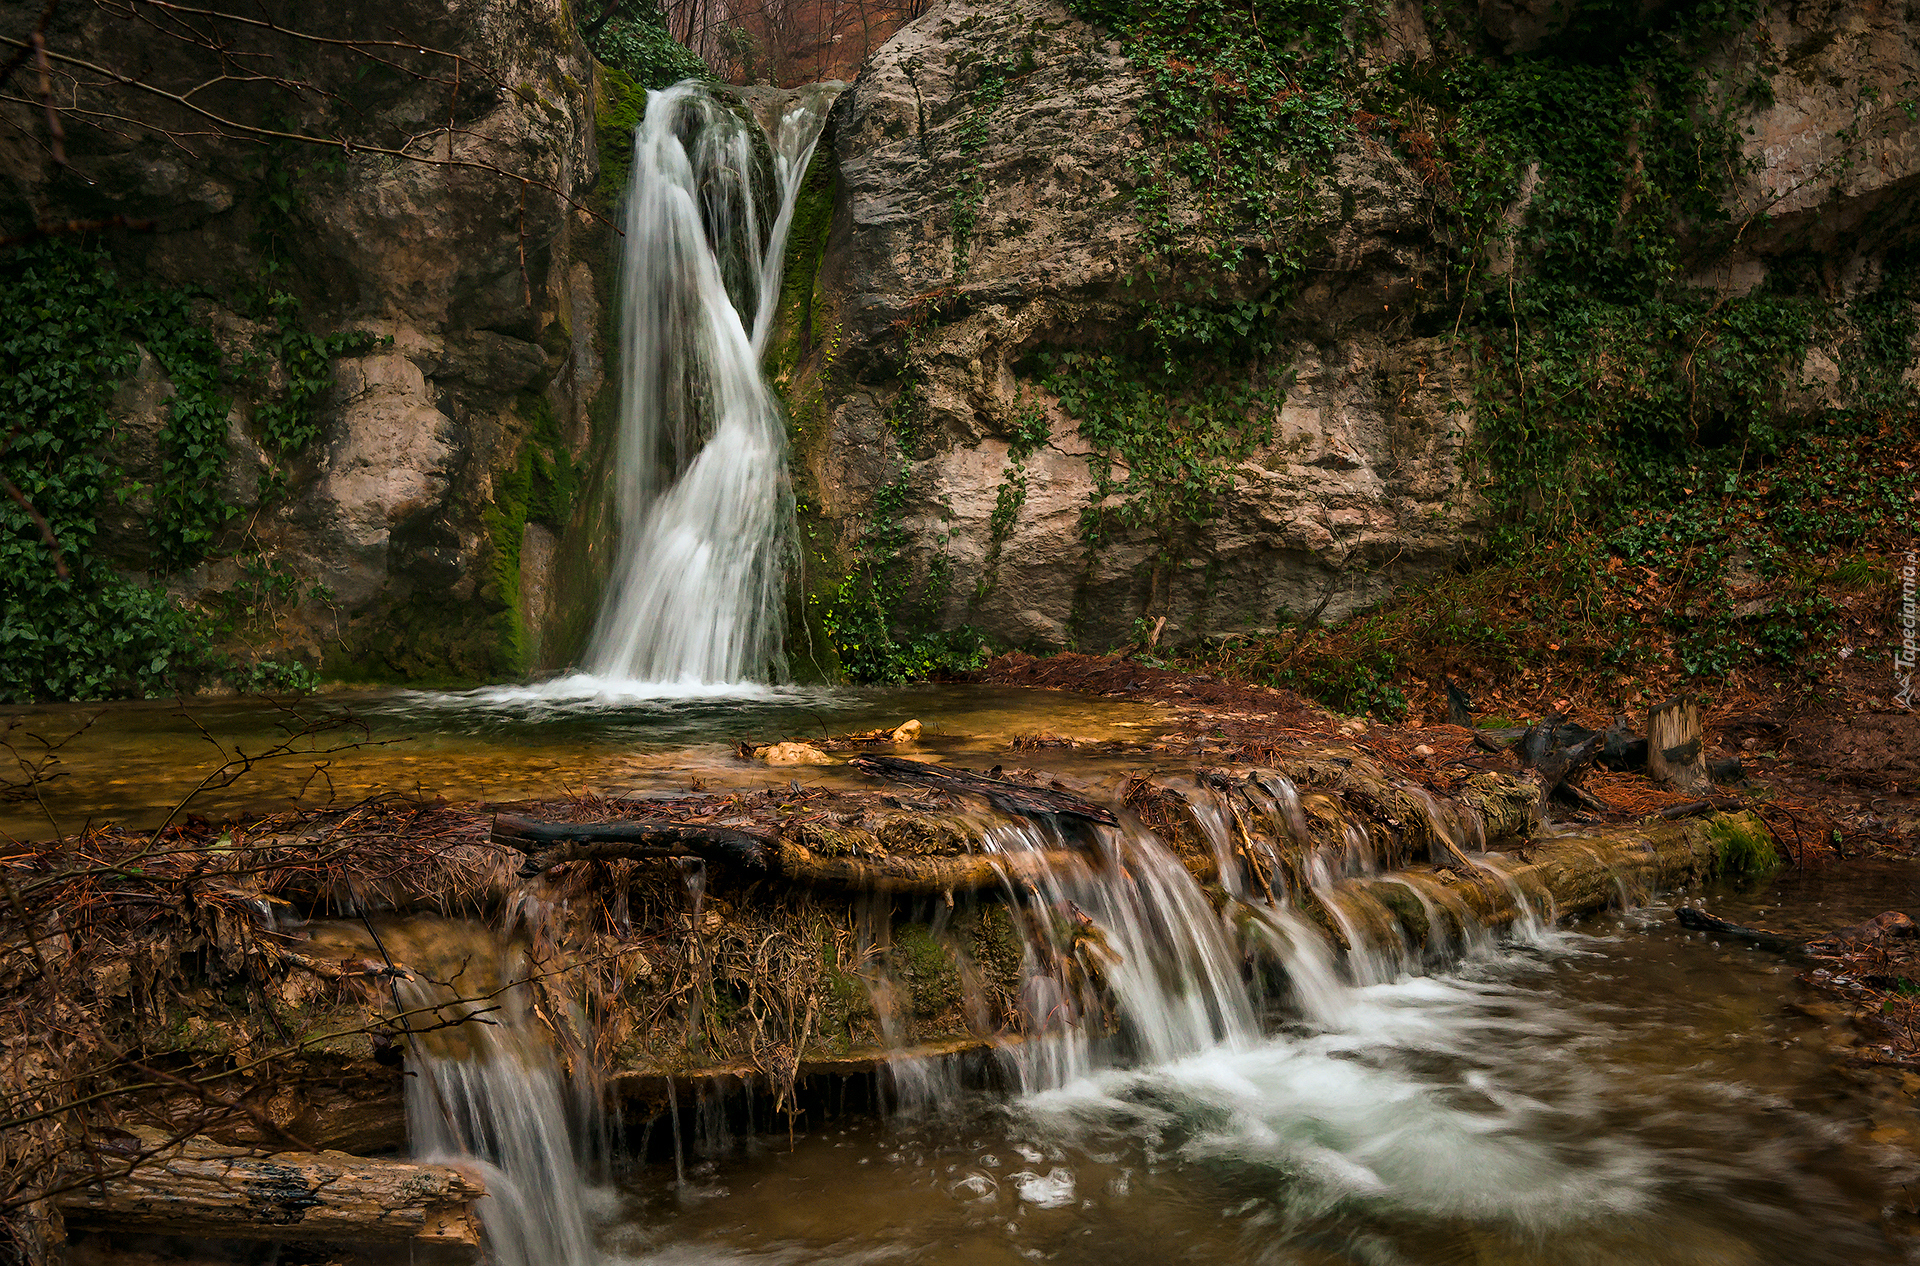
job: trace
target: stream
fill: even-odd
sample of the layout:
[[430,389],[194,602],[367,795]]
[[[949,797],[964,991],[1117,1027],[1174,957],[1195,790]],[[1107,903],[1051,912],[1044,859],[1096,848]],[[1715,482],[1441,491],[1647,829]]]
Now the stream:
[[[791,1148],[783,1128],[698,1142],[704,1156],[677,1190],[671,1165],[638,1168],[616,1186],[603,1237],[613,1259],[653,1263],[951,1263],[1053,1261],[1121,1266],[1208,1261],[1320,1264],[1723,1263],[1860,1264],[1911,1260],[1881,1214],[1917,1176],[1910,1150],[1920,1128],[1906,1095],[1836,1074],[1827,1032],[1790,1008],[1794,968],[1770,953],[1711,944],[1674,926],[1669,905],[1650,905],[1479,954],[1448,973],[1350,990],[1339,1023],[1310,1026],[1278,1014],[1258,1046],[1092,1076],[1057,1090],[1011,1099],[976,1092],[884,1122],[860,1114],[810,1123]],[[1911,866],[1788,877],[1759,892],[1714,892],[1711,907],[1723,916],[1812,931],[1915,902]]]
[[[0,834],[31,839],[76,830],[90,821],[153,828],[179,807],[208,818],[344,805],[382,795],[485,801],[550,798],[585,792],[609,795],[687,789],[695,779],[731,787],[862,779],[839,766],[772,767],[736,757],[735,741],[812,740],[922,720],[926,728],[912,756],[988,766],[1006,761],[1009,736],[1046,731],[1093,743],[1145,744],[1170,722],[1170,711],[1153,705],[1013,688],[946,686],[839,689],[765,686],[674,695],[511,688],[460,692],[338,690],[292,704],[255,698],[43,706],[0,711],[6,740],[24,761],[53,756],[37,796],[0,801]],[[237,751],[258,755],[285,743],[292,750],[259,763],[227,785],[201,787]],[[1093,768],[1069,749],[1045,752],[1049,768]]]
[[[1058,810],[995,822],[982,837],[1021,971],[992,1055],[920,1059],[881,1075],[890,1109],[816,1093],[797,1120],[756,1111],[734,1077],[699,1085],[688,1124],[668,1079],[671,1122],[621,1120],[583,1046],[559,1053],[527,984],[560,899],[523,885],[504,902],[513,939],[471,922],[399,917],[270,927],[328,961],[387,959],[394,1010],[437,1019],[403,1035],[410,1153],[481,1168],[489,1194],[478,1209],[495,1266],[1023,1262],[1156,1266],[1185,1261],[1368,1266],[1821,1266],[1912,1261],[1918,1076],[1837,1072],[1839,1033],[1793,1005],[1805,992],[1785,959],[1679,931],[1669,904],[1620,909],[1560,927],[1541,925],[1505,867],[1514,859],[1449,843],[1461,873],[1515,892],[1515,928],[1499,939],[1465,917],[1451,956],[1371,943],[1333,900],[1322,903],[1341,935],[1311,925],[1294,899],[1358,874],[1405,884],[1425,907],[1441,889],[1386,873],[1361,824],[1316,853],[1294,783],[1262,772],[1242,799],[1306,860],[1295,893],[1203,778],[1187,802],[1213,849],[1205,885],[1147,824],[1128,815],[1082,816],[1069,842]],[[784,414],[761,376],[797,193],[837,86],[815,86],[790,100],[760,147],[742,113],[693,82],[649,94],[626,208],[617,560],[582,673],[542,683],[459,692],[340,690],[295,703],[245,699],[27,708],[0,714],[13,763],[0,834],[38,840],[104,822],[145,830],[190,814],[211,820],[391,797],[476,803],[868,782],[844,764],[773,766],[737,748],[922,724],[889,754],[979,768],[1035,766],[1107,801],[1128,772],[1194,768],[1152,746],[1179,714],[1158,705],[984,686],[846,689],[780,686],[786,560],[793,530]],[[1788,873],[1757,889],[1706,894],[1723,918],[1813,934],[1916,903],[1913,866]],[[655,851],[674,894],[685,888],[686,963],[700,956],[706,862]],[[897,911],[877,886],[861,917],[889,929]],[[1072,736],[1075,745],[1014,750],[1021,735]],[[807,1047],[811,1001],[788,1056]],[[660,1079],[681,1052],[638,1071]]]
[[[1893,1074],[1838,1074],[1833,1033],[1794,1008],[1796,967],[1779,956],[1681,931],[1661,903],[1482,944],[1436,975],[1306,962],[1313,1005],[1265,1008],[1238,1037],[1192,1038],[1169,1058],[1066,1063],[1036,1092],[962,1090],[953,1077],[922,1069],[892,1113],[815,1101],[796,1127],[763,1112],[753,1131],[717,1112],[689,1120],[685,1180],[633,1137],[580,1199],[598,1249],[509,1253],[509,1259],[667,1263],[1098,1262],[1449,1263],[1878,1263],[1910,1260],[1896,1208],[1910,1205],[1920,1124]],[[841,767],[758,768],[731,753],[731,739],[887,727],[913,715],[927,726],[917,756],[982,766],[1008,759],[1006,734],[1042,730],[1127,746],[1126,752],[1053,749],[1019,758],[1093,778],[1157,762],[1138,750],[1169,718],[1157,707],[1034,691],[939,686],[904,690],[754,691],[740,697],[555,703],[536,692],[364,693],[348,701],[370,744],[331,758],[335,798],[398,790],[460,798],[661,790],[706,777],[728,784],[859,776]],[[269,742],[285,714],[260,701],[20,713],[39,731],[96,716],[67,748],[46,799],[50,811],[156,821],[210,768],[208,733],[246,749]],[[1726,919],[1811,934],[1916,903],[1914,867],[1889,863],[1785,874],[1760,890],[1710,892],[1709,907]],[[289,757],[193,803],[202,814],[276,808],[303,783],[313,801],[313,758]],[[1162,959],[1161,978],[1135,985],[1133,1011],[1163,1028],[1200,987],[1201,967]],[[544,1084],[514,1072],[501,1087],[460,1090],[473,1131],[505,1129],[488,1116]],[[1198,943],[1195,926],[1182,933],[1172,904],[1151,912],[1172,944]],[[459,1131],[437,1140],[415,1115],[416,1146],[460,1153]],[[449,1059],[435,1065],[443,1107],[464,1071]],[[555,1147],[551,1123],[527,1120],[529,1146]],[[1088,907],[1117,933],[1123,911]],[[1023,1082],[1014,1056],[1002,1084]],[[30,805],[9,810],[31,830]]]

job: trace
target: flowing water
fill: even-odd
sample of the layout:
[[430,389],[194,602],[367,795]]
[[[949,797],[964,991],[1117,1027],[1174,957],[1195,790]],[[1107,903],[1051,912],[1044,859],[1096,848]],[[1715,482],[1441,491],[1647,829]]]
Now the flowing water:
[[[1674,929],[1669,907],[1656,906],[1477,954],[1445,974],[1348,987],[1337,1019],[1270,1010],[1262,1036],[1217,1042],[1165,1061],[1083,1072],[1052,1089],[1008,1099],[979,1093],[935,1116],[819,1119],[790,1147],[785,1131],[748,1138],[694,1168],[691,1190],[670,1191],[654,1167],[631,1174],[603,1235],[609,1260],[654,1263],[1127,1263],[1218,1262],[1436,1266],[1547,1264],[1839,1266],[1910,1261],[1909,1246],[1882,1215],[1916,1177],[1910,1157],[1917,1121],[1906,1095],[1856,1087],[1835,1072],[1825,1033],[1790,1009],[1792,966],[1764,953],[1718,947]],[[1915,899],[1912,866],[1860,878],[1789,878],[1771,893],[1715,896],[1721,914],[1826,928]]]
[[684,689],[771,680],[780,674],[784,562],[792,515],[785,479],[785,419],[758,368],[778,302],[785,242],[798,192],[835,90],[819,86],[788,107],[772,137],[771,196],[764,189],[765,166],[757,160],[757,125],[734,114],[699,85],[688,83],[651,94],[636,140],[632,183],[624,215],[621,418],[618,491],[621,537],[606,604],[593,637],[585,676],[555,683],[558,691],[594,692],[605,682],[641,682]]
[[[33,839],[76,830],[91,820],[151,828],[179,808],[208,817],[349,805],[373,795],[489,801],[682,790],[699,783],[744,787],[866,780],[843,765],[772,767],[736,757],[737,741],[809,740],[923,721],[922,738],[898,754],[981,767],[1034,763],[1041,755],[1018,756],[1007,750],[1010,736],[1042,731],[1142,749],[1171,722],[1171,710],[1151,705],[1016,688],[923,686],[843,689],[768,687],[727,696],[558,698],[536,688],[445,693],[414,691],[338,691],[290,706],[257,699],[40,706],[0,712],[1,739],[25,760],[55,758],[37,796],[0,801],[0,835]],[[1092,752],[1051,748],[1043,754],[1048,768],[1093,773],[1102,767]],[[257,755],[288,746],[224,786],[222,768],[235,751]]]
[[[1149,831],[1102,830],[1093,864],[1008,883],[1008,898],[1026,914],[1028,1037],[998,1051],[1010,1092],[962,1090],[954,1064],[914,1060],[892,1080],[889,1119],[835,1113],[832,1095],[816,1096],[792,1135],[772,1113],[726,1111],[727,1084],[703,1083],[671,1122],[673,1163],[629,1163],[612,1182],[587,1183],[577,1141],[592,1114],[571,1113],[552,1053],[514,1028],[429,1034],[418,1043],[408,1101],[418,1151],[480,1158],[500,1171],[486,1222],[503,1264],[945,1262],[1436,1264],[1861,1264],[1909,1261],[1911,1223],[1883,1216],[1920,1177],[1911,1155],[1920,1127],[1910,1096],[1886,1081],[1855,1084],[1836,1072],[1829,1034],[1794,1010],[1791,962],[1678,931],[1666,904],[1600,915],[1573,929],[1477,938],[1464,957],[1429,975],[1391,947],[1343,966],[1319,934],[1228,867],[1218,908]],[[1915,902],[1913,865],[1824,876],[1790,875],[1766,891],[1710,894],[1722,916],[1811,933]],[[1004,822],[989,845],[1004,856],[1059,847],[1041,827]],[[1264,997],[1243,967],[1259,944],[1271,946],[1292,987]],[[394,953],[465,966],[486,954],[422,942]],[[421,1007],[440,996],[423,986],[402,1000]],[[1103,1003],[1075,961],[1104,977]],[[470,975],[461,988],[485,993],[492,976]],[[1119,1022],[1099,1037],[1103,1004]]]

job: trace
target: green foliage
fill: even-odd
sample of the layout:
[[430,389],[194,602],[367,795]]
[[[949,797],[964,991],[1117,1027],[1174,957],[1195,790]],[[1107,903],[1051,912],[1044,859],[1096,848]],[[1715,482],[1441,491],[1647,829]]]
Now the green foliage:
[[[0,267],[0,438],[0,470],[32,507],[32,513],[11,499],[0,501],[0,698],[12,702],[168,693],[184,684],[217,676],[243,688],[297,686],[306,680],[299,666],[244,665],[213,648],[224,627],[218,613],[187,612],[157,587],[128,578],[96,549],[102,510],[147,492],[153,565],[171,571],[201,562],[234,512],[220,494],[236,376],[198,307],[199,291],[130,285],[117,278],[103,252],[70,239],[54,239],[15,249]],[[107,407],[113,388],[137,366],[136,343],[147,348],[173,388],[159,443],[158,478],[147,490],[133,485],[113,461],[114,421]]]
[[123,332],[140,337],[173,386],[166,427],[161,436],[162,466],[153,493],[154,506],[150,527],[157,562],[167,571],[197,564],[213,542],[217,530],[236,512],[221,496],[221,481],[228,453],[229,377],[210,329],[192,312],[193,291],[117,293]]
[[[187,666],[196,651],[186,618],[158,587],[140,586],[91,554],[103,498],[121,483],[105,454],[114,427],[106,406],[112,387],[137,363],[127,325],[138,304],[120,287],[100,254],[62,240],[19,248],[4,262],[0,290],[0,431],[7,444],[0,470],[44,520],[58,547],[49,546],[33,516],[11,499],[0,501],[0,700],[91,699],[164,690],[177,668]],[[191,460],[188,443],[169,445],[169,471]],[[189,417],[197,417],[200,401],[189,395]],[[183,543],[192,533],[183,529],[172,536]],[[186,339],[169,342],[169,351],[179,351]]]
[[637,83],[623,70],[613,64],[602,64],[599,78],[603,91],[597,103],[595,128],[600,170],[598,188],[614,199],[624,192],[631,171],[635,133],[644,117],[647,89]]
[[714,76],[708,66],[697,55],[674,39],[655,0],[639,0],[631,6],[635,15],[613,17],[589,41],[594,55],[605,65],[642,90],[664,88],[685,79],[713,80]]
[[[1301,260],[1295,225],[1313,174],[1326,169],[1339,142],[1353,133],[1352,87],[1359,81],[1358,43],[1373,26],[1372,8],[1345,0],[1253,0],[1226,6],[1207,0],[1073,0],[1074,13],[1112,28],[1148,85],[1149,95],[1138,119],[1147,143],[1135,158],[1136,204],[1154,253],[1186,252],[1232,270],[1248,264],[1287,277]],[[1183,223],[1178,207],[1187,196],[1197,201],[1195,221]]]
[[527,396],[519,404],[520,413],[530,422],[530,432],[516,463],[496,478],[494,501],[482,514],[491,545],[491,597],[501,608],[496,668],[513,673],[525,671],[532,655],[520,614],[522,545],[526,526],[530,521],[559,531],[568,524],[582,479],[545,396]]
[[996,497],[996,503],[989,517],[989,545],[974,595],[976,603],[989,595],[997,583],[997,566],[1002,549],[1011,532],[1027,493],[1026,459],[1050,437],[1050,426],[1043,408],[1029,400],[1012,418],[1008,459]]
[[978,633],[965,625],[948,631],[936,628],[940,610],[951,587],[950,567],[944,555],[936,557],[917,581],[906,553],[907,535],[899,520],[909,493],[904,467],[899,479],[876,494],[874,512],[859,543],[854,568],[825,600],[814,599],[815,611],[845,674],[853,681],[867,683],[903,682],[955,676],[983,667],[990,651]]
[[257,375],[277,363],[287,381],[278,398],[259,397],[255,409],[255,425],[265,443],[282,456],[297,453],[320,435],[320,425],[315,409],[322,395],[332,384],[332,362],[340,356],[365,353],[380,341],[366,331],[349,331],[326,335],[313,334],[298,325],[299,300],[288,292],[276,292],[263,296],[263,305],[276,327],[248,362]]
[[1095,483],[1080,527],[1090,546],[1102,545],[1114,530],[1151,532],[1169,552],[1183,530],[1207,523],[1217,515],[1220,498],[1232,487],[1234,468],[1268,440],[1282,394],[1264,384],[1255,365],[1218,381],[1191,367],[1204,361],[1169,355],[1163,363],[1134,361],[1110,355],[1069,352],[1042,357],[1050,371],[1044,380],[1092,450],[1088,459]]
[[988,119],[1004,98],[1007,81],[1006,71],[997,66],[983,65],[978,70],[978,79],[968,101],[967,112],[956,131],[956,138],[963,163],[968,164],[952,190],[950,212],[950,233],[953,274],[956,280],[964,276],[969,269],[973,233],[986,192],[986,177],[972,162],[986,143]]

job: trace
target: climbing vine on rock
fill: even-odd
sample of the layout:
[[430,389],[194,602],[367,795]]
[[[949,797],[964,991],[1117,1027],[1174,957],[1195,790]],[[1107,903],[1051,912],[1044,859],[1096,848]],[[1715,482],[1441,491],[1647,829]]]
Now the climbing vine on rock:
[[1027,459],[1049,439],[1050,427],[1044,411],[1036,402],[1028,400],[1016,413],[1012,421],[1007,465],[1003,470],[1001,483],[996,490],[995,506],[989,517],[989,545],[974,595],[975,602],[985,599],[997,584],[998,562],[1005,542],[1011,535],[1014,524],[1027,496]]
[[[0,500],[0,699],[15,702],[169,692],[183,685],[218,677],[245,687],[290,687],[311,683],[299,665],[243,664],[215,648],[223,615],[184,608],[158,586],[131,578],[130,563],[173,572],[202,562],[235,512],[223,495],[231,411],[243,377],[207,325],[203,295],[192,289],[130,284],[117,276],[105,252],[70,239],[52,239],[14,249],[0,267],[0,471],[26,501]],[[116,423],[108,404],[116,386],[138,367],[140,347],[152,356],[168,385],[154,481],[141,487],[117,464]],[[108,557],[100,541],[102,512],[146,497],[150,559]],[[298,402],[294,416],[310,417],[315,371],[294,365],[287,400]],[[323,349],[347,343],[318,340]]]
[[965,276],[970,266],[974,232],[987,190],[986,175],[977,167],[977,159],[987,140],[990,115],[1004,99],[1007,82],[1007,71],[995,65],[983,65],[978,70],[978,80],[969,99],[966,115],[956,130],[956,140],[962,169],[955,183],[950,200],[950,237],[953,274],[956,280]]
[[1136,207],[1154,257],[1186,255],[1229,271],[1256,269],[1285,280],[1300,264],[1303,245],[1295,232],[1301,200],[1311,195],[1313,176],[1326,171],[1338,146],[1355,132],[1360,43],[1376,22],[1371,7],[1342,0],[1254,0],[1232,5],[1204,0],[1073,0],[1074,13],[1112,29],[1150,90],[1137,122],[1146,142],[1134,159]]
[[1099,547],[1116,531],[1145,530],[1162,543],[1162,562],[1170,561],[1183,531],[1215,519],[1223,496],[1233,486],[1234,468],[1271,439],[1272,422],[1283,397],[1257,370],[1213,380],[1171,360],[1132,361],[1111,355],[1070,352],[1046,357],[1049,372],[1043,381],[1077,423],[1080,436],[1091,448],[1088,460],[1095,482],[1080,524],[1090,549]]
[[873,511],[856,546],[853,568],[824,600],[815,599],[817,614],[843,672],[856,682],[900,682],[955,675],[975,670],[985,664],[988,649],[978,633],[966,626],[941,630],[936,622],[951,586],[950,565],[944,554],[932,558],[919,576],[907,551],[908,535],[900,520],[908,504],[909,486],[904,462],[898,479],[876,492]]
[[[1592,627],[1564,628],[1553,644],[1614,645],[1612,664],[1669,654],[1681,672],[1714,677],[1752,659],[1817,669],[1832,625],[1818,565],[1794,564],[1792,550],[1857,550],[1863,528],[1911,532],[1911,482],[1902,468],[1872,465],[1897,418],[1913,414],[1914,273],[1897,251],[1868,293],[1837,301],[1812,267],[1776,259],[1762,284],[1737,292],[1698,283],[1767,211],[1737,202],[1749,162],[1743,121],[1769,104],[1779,57],[1752,0],[1689,0],[1652,11],[1621,1],[1569,7],[1530,50],[1505,53],[1465,6],[1426,6],[1420,56],[1383,51],[1375,7],[1334,1],[1075,0],[1074,11],[1112,29],[1148,86],[1135,203],[1158,270],[1135,281],[1142,330],[1157,346],[1271,324],[1242,314],[1255,303],[1285,319],[1288,284],[1315,247],[1291,227],[1347,153],[1393,148],[1430,200],[1443,283],[1412,317],[1417,332],[1457,338],[1473,360],[1477,468],[1492,524],[1483,565],[1521,568]],[[1111,436],[1154,385],[1136,366],[1088,382],[1084,363],[1060,383],[1083,427]],[[1866,152],[1875,112],[1909,119],[1920,100],[1865,102],[1826,178]],[[1833,390],[1809,393],[1800,378],[1817,350],[1833,353]],[[1201,357],[1222,380],[1246,365],[1223,338]],[[1208,480],[1189,476],[1175,502],[1203,508]],[[1446,606],[1408,601],[1404,619]],[[1313,689],[1312,673],[1293,667],[1288,681]],[[1338,673],[1342,699],[1358,697],[1348,674]],[[1090,384],[1110,403],[1084,404]],[[1655,609],[1640,590],[1668,595]]]

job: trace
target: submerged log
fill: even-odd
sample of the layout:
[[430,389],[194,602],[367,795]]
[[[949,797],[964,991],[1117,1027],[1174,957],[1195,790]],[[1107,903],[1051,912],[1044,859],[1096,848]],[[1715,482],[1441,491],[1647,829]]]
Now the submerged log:
[[1890,939],[1916,936],[1916,924],[1904,912],[1888,911],[1861,923],[1838,929],[1815,938],[1738,925],[1695,908],[1682,906],[1676,912],[1676,921],[1684,928],[1744,942],[1779,953],[1809,957],[1838,957]]
[[1744,927],[1716,917],[1696,908],[1683,906],[1675,910],[1676,920],[1681,927],[1751,944],[1771,951],[1788,954],[1803,953],[1806,943],[1804,938],[1765,929]]
[[69,1224],[102,1229],[223,1239],[259,1239],[398,1244],[436,1250],[478,1250],[482,1236],[473,1205],[487,1192],[476,1176],[453,1166],[361,1158],[337,1152],[258,1155],[197,1138],[161,1147],[156,1154],[131,1166],[130,1172],[78,1187],[56,1197],[55,1203]]
[[[1559,836],[1530,845],[1531,860],[1500,866],[1490,858],[1471,880],[1434,867],[1411,867],[1392,876],[1345,880],[1332,890],[1350,916],[1356,907],[1372,907],[1378,917],[1391,918],[1409,945],[1419,947],[1459,942],[1462,916],[1486,927],[1503,927],[1523,917],[1522,899],[1536,917],[1577,914],[1602,909],[1629,893],[1643,894],[1682,887],[1721,872],[1732,840],[1747,835],[1767,836],[1764,822],[1748,812],[1679,822],[1603,828],[1585,834]],[[1437,914],[1446,924],[1436,929],[1430,923]]]

